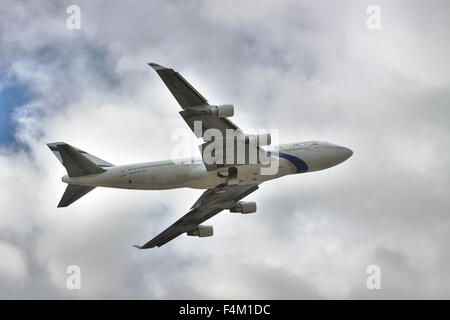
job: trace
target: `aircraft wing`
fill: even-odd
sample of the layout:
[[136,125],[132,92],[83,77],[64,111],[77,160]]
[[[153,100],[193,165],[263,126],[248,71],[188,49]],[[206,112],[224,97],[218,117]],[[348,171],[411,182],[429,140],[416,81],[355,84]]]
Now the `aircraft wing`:
[[206,190],[194,204],[190,211],[154,238],[142,246],[134,246],[140,249],[146,249],[161,246],[177,237],[183,233],[192,231],[196,229],[198,225],[222,211],[226,209],[230,209],[236,206],[237,202],[246,196],[258,189],[258,184],[250,184],[248,185],[230,185],[222,186],[219,188]]
[[[226,118],[220,118],[214,115],[204,113],[200,111],[198,107],[207,106],[208,102],[196,89],[177,72],[172,69],[153,63],[148,63],[158,74],[166,85],[179,104],[183,109],[180,114],[197,137],[202,137],[205,130],[213,128],[220,130],[225,137],[226,129],[231,129],[235,130],[239,129],[233,122]],[[194,121],[202,121],[202,129],[201,136],[194,131]]]
[[[241,129],[226,117],[221,117],[206,111],[215,106],[210,106],[205,98],[177,72],[172,69],[164,67],[155,63],[148,64],[156,71],[180,105],[183,109],[180,114],[193,132],[199,138],[204,138],[205,131],[209,129],[215,129],[220,131],[223,137],[227,136],[227,129],[231,129],[237,133],[243,133]],[[203,151],[213,141],[207,141],[204,139],[205,143],[200,146],[200,151],[207,171],[211,171],[225,167],[237,166],[244,163],[230,163],[225,161],[228,152],[234,152],[233,158],[237,159],[236,153],[239,148],[229,149],[223,148],[220,155],[216,155],[224,160],[220,163],[205,161]],[[257,145],[258,158],[258,162],[265,157],[266,153],[264,149]],[[194,125],[196,121],[201,123],[201,130],[195,130]],[[249,159],[248,145],[245,151],[246,159]]]

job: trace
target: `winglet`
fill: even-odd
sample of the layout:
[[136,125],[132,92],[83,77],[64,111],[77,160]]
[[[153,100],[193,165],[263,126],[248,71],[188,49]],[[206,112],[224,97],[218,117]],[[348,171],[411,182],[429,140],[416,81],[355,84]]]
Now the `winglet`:
[[147,64],[152,67],[154,70],[159,71],[157,70],[167,69],[167,68],[158,64],[151,62]]
[[132,246],[138,249],[141,249],[142,247],[138,245],[134,245]]

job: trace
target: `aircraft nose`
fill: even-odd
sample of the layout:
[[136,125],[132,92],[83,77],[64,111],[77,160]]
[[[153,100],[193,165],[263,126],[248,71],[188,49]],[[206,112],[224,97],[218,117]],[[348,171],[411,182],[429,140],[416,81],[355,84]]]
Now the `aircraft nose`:
[[350,149],[339,145],[336,151],[338,151],[334,153],[334,160],[336,163],[337,164],[345,161],[353,155],[353,151]]
[[343,153],[344,161],[351,157],[353,155],[353,151],[351,149],[344,147],[342,147],[343,151],[342,151]]

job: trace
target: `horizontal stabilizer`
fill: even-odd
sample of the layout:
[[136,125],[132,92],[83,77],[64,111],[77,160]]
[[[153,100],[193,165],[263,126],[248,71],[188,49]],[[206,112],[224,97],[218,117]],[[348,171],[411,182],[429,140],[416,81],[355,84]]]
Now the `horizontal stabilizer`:
[[82,197],[95,188],[95,187],[86,186],[69,184],[66,189],[58,205],[58,207],[66,207]]

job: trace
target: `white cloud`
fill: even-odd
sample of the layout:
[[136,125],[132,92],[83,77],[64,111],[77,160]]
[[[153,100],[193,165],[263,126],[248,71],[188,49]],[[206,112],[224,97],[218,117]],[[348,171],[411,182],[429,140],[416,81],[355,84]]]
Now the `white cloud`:
[[12,285],[22,287],[27,276],[27,271],[26,260],[22,253],[19,249],[12,245],[8,243],[4,242],[0,242],[0,255],[2,258],[0,261],[0,284]]

